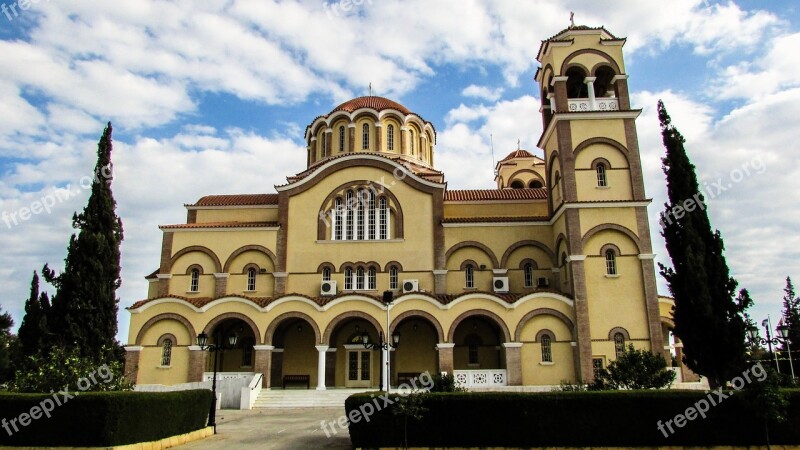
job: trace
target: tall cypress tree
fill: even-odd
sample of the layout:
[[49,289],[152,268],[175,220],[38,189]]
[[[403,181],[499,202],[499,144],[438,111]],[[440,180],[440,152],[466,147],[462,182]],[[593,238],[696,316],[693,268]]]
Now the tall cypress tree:
[[[791,352],[796,356],[800,346],[800,297],[796,296],[794,287],[790,277],[787,277],[783,300],[784,307],[783,316],[783,323],[789,327],[789,336]],[[787,350],[785,344],[783,350]]]
[[30,295],[25,305],[25,315],[18,331],[18,337],[21,347],[21,351],[23,355],[28,356],[36,354],[41,350],[45,349],[46,343],[50,341],[50,333],[47,327],[47,316],[49,312],[49,299],[46,292],[39,292],[39,279],[38,274],[34,271],[31,283]]
[[667,179],[669,201],[661,218],[662,233],[673,264],[672,269],[660,264],[661,273],[666,279],[675,302],[674,318],[675,324],[674,334],[683,342],[685,363],[692,370],[707,377],[712,387],[720,386],[741,372],[745,365],[745,323],[743,315],[752,302],[745,291],[735,299],[737,281],[730,276],[724,255],[724,243],[718,230],[712,231],[703,196],[699,189],[694,167],[688,157],[684,147],[685,139],[673,125],[663,103],[658,101],[658,110],[666,156],[662,159],[663,169]]
[[111,159],[112,145],[112,126],[109,122],[98,144],[97,159],[90,197],[82,213],[73,215],[73,227],[79,230],[77,235],[73,234],[69,242],[64,271],[58,276],[46,266],[43,272],[45,279],[56,287],[56,293],[53,298],[50,319],[58,343],[67,346],[76,345],[83,356],[102,356],[99,351],[103,346],[111,350],[116,343],[118,300],[115,292],[121,286],[120,271],[120,244],[123,238],[122,224],[115,211],[116,205],[111,189],[113,170]]

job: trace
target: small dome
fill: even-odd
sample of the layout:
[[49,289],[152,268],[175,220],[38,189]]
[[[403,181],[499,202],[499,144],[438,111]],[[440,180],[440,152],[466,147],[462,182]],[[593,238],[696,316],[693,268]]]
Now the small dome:
[[534,157],[534,155],[527,151],[523,149],[519,149],[512,152],[505,157],[505,158],[499,161],[502,162],[517,158],[525,158]]
[[380,111],[387,109],[393,109],[399,111],[404,114],[411,114],[411,111],[402,105],[396,102],[383,97],[375,96],[364,96],[355,98],[341,104],[332,110],[331,113],[338,111],[352,112],[362,108],[368,108]]

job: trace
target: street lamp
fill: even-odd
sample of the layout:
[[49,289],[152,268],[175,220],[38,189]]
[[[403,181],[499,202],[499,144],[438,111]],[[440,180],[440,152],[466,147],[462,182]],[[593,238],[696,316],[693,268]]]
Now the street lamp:
[[766,333],[766,338],[762,338],[759,336],[758,329],[754,326],[747,327],[747,334],[751,343],[757,345],[767,344],[770,351],[775,357],[776,368],[779,374],[781,372],[778,363],[777,353],[773,353],[772,344],[776,345],[784,343],[789,351],[789,356],[790,368],[792,379],[794,379],[794,374],[791,351],[789,348],[791,342],[789,338],[789,327],[781,322],[776,330],[780,333],[780,337],[772,337],[769,325],[769,319],[765,319],[762,323]]
[[[395,349],[399,346],[400,334],[396,332],[391,335],[391,342],[384,342],[384,332],[379,332],[379,341],[375,343],[369,343],[369,334],[365,331],[361,336],[363,346],[367,349],[381,351],[381,361],[380,382],[379,389],[383,391],[384,375],[383,369],[384,361],[383,363],[384,352],[387,352],[391,348]],[[389,380],[387,375],[386,385],[386,391],[389,392]],[[387,364],[387,374],[389,369]]]
[[203,331],[197,338],[197,343],[203,351],[208,351],[214,354],[214,360],[212,384],[212,399],[208,422],[208,426],[212,426],[214,428],[214,432],[216,435],[216,408],[217,404],[216,391],[216,385],[218,365],[218,354],[224,352],[225,350],[232,349],[237,345],[238,337],[235,333],[228,336],[228,346],[225,346],[218,337],[213,345],[208,343],[208,335]]

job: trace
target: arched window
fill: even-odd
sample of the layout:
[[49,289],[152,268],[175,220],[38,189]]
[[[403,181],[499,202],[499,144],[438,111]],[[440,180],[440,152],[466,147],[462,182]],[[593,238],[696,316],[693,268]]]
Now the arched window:
[[563,275],[562,280],[562,284],[568,284],[569,280],[569,266],[567,260],[566,254],[562,254],[561,265]]
[[368,215],[367,226],[367,234],[366,239],[372,240],[376,239],[376,214],[377,214],[375,198],[375,194],[371,189],[366,192],[367,199],[367,203],[366,214]]
[[191,271],[190,292],[198,292],[199,290],[199,280],[200,272],[198,269],[194,269]]
[[369,268],[368,271],[367,289],[372,290],[376,290],[376,269],[374,268]]
[[392,290],[397,290],[399,285],[398,280],[398,270],[397,266],[392,266],[390,267],[389,272],[389,289]]
[[331,270],[329,267],[325,267],[322,271],[322,277],[323,281],[330,281],[331,279]]
[[395,150],[394,149],[394,127],[391,123],[387,127],[387,149],[391,151]]
[[600,163],[596,165],[597,185],[599,187],[608,187],[607,180],[606,171],[606,167],[604,163]]
[[335,201],[335,207],[333,216],[334,222],[333,229],[334,227],[334,233],[333,240],[342,240],[343,224],[345,217],[345,212],[342,203],[341,197],[337,197]]
[[409,133],[410,138],[409,139],[409,147],[410,155],[414,156],[415,150],[414,141],[415,139],[413,130],[410,130]]
[[251,267],[247,271],[247,291],[255,291],[256,289],[256,269]]
[[364,240],[366,236],[364,232],[365,220],[365,213],[366,191],[362,189],[357,192],[356,206],[355,210],[357,226],[356,229],[356,233],[354,237],[355,240]]
[[171,366],[171,351],[173,343],[172,340],[168,338],[163,341],[162,348],[162,355],[161,366],[167,367]]
[[541,362],[552,362],[552,358],[551,339],[549,335],[543,334],[540,339],[541,351]]
[[362,149],[365,150],[369,149],[369,133],[370,129],[368,123],[367,125],[366,123],[362,125]]
[[572,99],[579,98],[588,98],[588,88],[585,82],[586,74],[580,67],[571,67],[566,72],[566,76],[568,77],[566,85],[568,98]]
[[472,264],[468,264],[465,268],[465,287],[468,288],[474,288],[474,268]]
[[343,152],[345,148],[345,127],[340,125],[339,130],[339,152]]
[[542,188],[543,186],[542,182],[538,180],[533,180],[529,183],[529,187],[532,188]]
[[[402,230],[402,214],[398,213],[396,219],[391,218],[395,211],[400,211],[400,205],[396,203],[391,194],[386,192],[384,186],[367,182],[366,185],[359,185],[348,187],[343,187],[341,191],[332,193],[321,209],[327,213],[319,215],[318,227],[319,239],[329,239],[333,241],[368,240],[387,240],[393,238],[391,228],[395,226],[392,222],[396,222],[398,230]],[[402,237],[399,233],[396,237]]]
[[358,290],[363,290],[365,285],[365,272],[363,267],[359,267],[356,271],[356,284],[355,289]]
[[345,283],[344,289],[347,290],[352,290],[353,288],[353,273],[352,268],[348,267],[345,269],[344,278],[344,285]]
[[615,333],[613,338],[614,342],[616,358],[620,358],[624,354],[625,350],[625,336],[620,332]]
[[381,197],[379,203],[379,239],[388,239],[388,234],[389,214],[386,197]]
[[617,275],[616,258],[615,252],[609,248],[605,253],[605,258],[607,275]]
[[534,268],[532,263],[526,263],[523,268],[524,272],[524,277],[525,287],[534,287]]
[[525,184],[520,180],[514,180],[511,184],[510,188],[511,187],[513,189],[523,189],[525,188]]
[[352,190],[348,190],[346,194],[346,205],[344,206],[344,210],[346,225],[346,240],[352,240],[354,235],[353,233],[354,229],[354,194]]

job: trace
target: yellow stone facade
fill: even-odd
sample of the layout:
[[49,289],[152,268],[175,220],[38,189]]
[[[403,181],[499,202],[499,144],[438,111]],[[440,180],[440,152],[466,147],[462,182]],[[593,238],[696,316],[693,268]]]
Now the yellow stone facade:
[[[420,372],[452,372],[464,377],[475,375],[473,387],[492,377],[490,384],[545,385],[592,380],[594,367],[613,361],[623,344],[663,353],[670,324],[669,301],[657,296],[642,172],[634,122],[641,110],[631,109],[620,40],[602,28],[572,27],[541,43],[537,80],[541,94],[544,129],[538,145],[544,152],[544,160],[520,148],[496,164],[496,190],[451,190],[434,164],[436,133],[433,125],[400,104],[381,97],[358,97],[315,119],[306,129],[307,168],[266,194],[207,196],[188,206],[186,224],[164,225],[160,266],[150,277],[148,297],[132,306],[126,360],[128,374],[139,384],[175,384],[201,380],[213,362],[195,343],[201,331],[218,339],[237,334],[237,348],[221,354],[220,371],[262,373],[264,387],[279,387],[292,376],[305,376],[312,387],[379,387],[382,357],[361,344],[365,332],[373,342],[399,333],[399,345],[389,353],[392,386]],[[382,301],[387,290],[394,299],[389,307]]]

